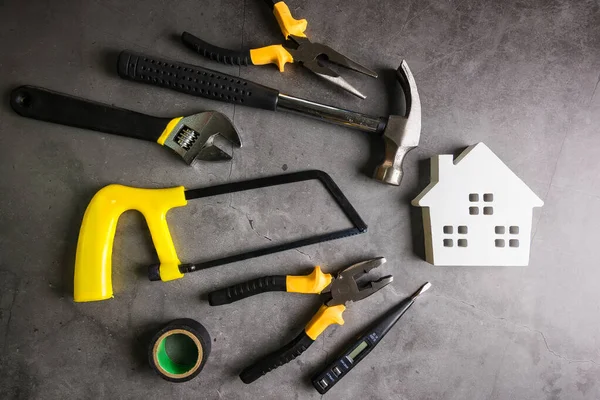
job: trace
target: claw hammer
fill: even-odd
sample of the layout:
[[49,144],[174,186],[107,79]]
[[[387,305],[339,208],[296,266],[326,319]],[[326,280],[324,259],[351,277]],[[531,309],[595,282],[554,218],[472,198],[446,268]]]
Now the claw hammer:
[[204,68],[123,50],[118,59],[118,73],[123,78],[169,88],[192,95],[225,102],[274,111],[280,110],[295,113],[382,136],[385,146],[384,158],[375,171],[373,177],[382,182],[393,185],[400,185],[403,173],[402,165],[405,155],[419,143],[421,128],[421,103],[414,78],[406,62],[402,61],[395,74],[405,94],[406,110],[403,115],[391,115],[387,118],[376,117],[312,101],[283,94],[277,90],[253,82]]

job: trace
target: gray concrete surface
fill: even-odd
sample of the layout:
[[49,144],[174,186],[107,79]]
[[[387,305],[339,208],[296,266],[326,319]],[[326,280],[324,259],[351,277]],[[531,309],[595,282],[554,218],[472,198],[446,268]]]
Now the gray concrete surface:
[[[598,1],[394,1],[366,2],[288,0],[294,15],[309,19],[309,35],[382,72],[382,80],[351,74],[347,78],[369,96],[365,102],[330,87],[297,66],[288,66],[282,75],[272,67],[225,67],[197,57],[177,42],[177,34],[187,29],[217,44],[234,48],[265,45],[281,40],[276,23],[260,1],[116,1],[24,1],[0,1],[0,87],[3,100],[0,109],[0,350],[0,392],[5,399],[113,398],[302,399],[319,398],[307,378],[372,319],[429,279],[435,285],[369,357],[326,397],[333,399],[600,399],[599,265],[600,175],[600,8]],[[144,187],[196,187],[310,168],[329,171],[370,226],[367,234],[208,270],[171,283],[149,283],[140,271],[156,259],[143,218],[135,212],[124,213],[119,223],[113,257],[114,300],[76,305],[72,298],[73,263],[79,225],[87,203],[99,188],[113,182]],[[421,259],[420,213],[408,203],[426,184],[427,159],[434,154],[458,151],[481,140],[491,147],[547,204],[535,213],[531,262],[527,268],[435,268]],[[402,188],[384,186],[368,178],[373,142],[363,134],[294,116],[230,106],[118,79],[114,55],[126,48],[211,67],[275,87],[292,94],[381,115],[390,112],[394,69],[405,57],[415,74],[424,109],[421,147],[409,154]],[[31,84],[166,117],[216,108],[232,118],[243,134],[244,148],[236,151],[233,163],[203,164],[191,169],[157,145],[20,118],[8,106],[8,92],[19,84]],[[169,223],[182,261],[204,259],[277,240],[342,226],[346,223],[316,185],[307,184],[283,191],[255,192],[196,201],[169,214]],[[199,296],[217,287],[271,273],[306,273],[317,263],[332,271],[358,259],[381,255],[389,260],[384,270],[395,275],[393,286],[347,310],[345,326],[330,328],[302,357],[248,386],[236,377],[243,366],[289,340],[318,307],[317,297],[276,293],[245,300],[233,306],[211,307]],[[199,377],[186,384],[171,384],[155,376],[145,360],[145,337],[156,327],[176,317],[192,317],[206,325],[214,340],[209,363]]]

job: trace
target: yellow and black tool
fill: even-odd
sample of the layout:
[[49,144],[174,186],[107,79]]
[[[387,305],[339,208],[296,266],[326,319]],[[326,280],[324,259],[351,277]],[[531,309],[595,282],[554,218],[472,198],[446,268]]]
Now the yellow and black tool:
[[[81,302],[104,300],[112,297],[111,263],[112,251],[117,222],[121,214],[128,210],[137,210],[145,217],[160,262],[148,267],[148,279],[155,281],[169,281],[181,278],[187,273],[277,252],[366,232],[367,226],[360,216],[328,174],[318,170],[309,170],[188,190],[183,187],[160,189],[143,189],[114,184],[106,186],[96,193],[87,207],[80,230],[76,254],[74,281],[74,301]],[[181,264],[169,231],[166,215],[170,209],[186,205],[189,200],[315,179],[320,181],[352,224],[352,227],[277,244],[204,262],[185,264]]]
[[361,300],[373,294],[392,282],[393,278],[390,274],[377,280],[359,283],[358,280],[370,271],[386,262],[385,258],[381,257],[360,262],[344,269],[334,277],[329,274],[324,274],[318,265],[309,276],[270,276],[260,278],[209,293],[209,305],[217,305],[228,304],[256,294],[272,291],[280,291],[311,294],[318,294],[325,293],[326,297],[324,303],[299,335],[284,347],[266,356],[241,372],[240,377],[243,382],[249,384],[274,369],[294,359],[305,351],[327,327],[333,324],[344,325],[342,314],[346,308],[347,303]]
[[232,122],[224,115],[214,110],[176,118],[160,118],[64,94],[33,86],[21,86],[11,93],[11,105],[15,112],[24,117],[138,139],[154,142],[170,148],[182,157],[189,166],[196,160],[209,161],[220,161],[232,159],[232,145],[241,147],[241,140]]
[[275,17],[286,40],[283,44],[273,45],[255,49],[236,51],[222,48],[211,44],[187,32],[182,33],[182,40],[184,44],[206,57],[225,64],[242,65],[251,64],[255,65],[276,64],[282,73],[286,63],[299,63],[321,77],[363,99],[367,98],[337,73],[319,62],[319,58],[325,58],[330,62],[375,78],[377,77],[377,73],[363,66],[323,44],[310,42],[304,33],[307,27],[306,19],[297,20],[293,18],[288,6],[282,1],[265,0],[268,6],[272,8]]

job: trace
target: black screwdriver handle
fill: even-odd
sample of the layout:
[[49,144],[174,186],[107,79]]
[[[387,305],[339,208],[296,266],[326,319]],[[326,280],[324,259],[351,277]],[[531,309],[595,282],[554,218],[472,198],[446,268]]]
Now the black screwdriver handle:
[[118,63],[118,73],[123,78],[169,88],[185,93],[209,99],[274,111],[276,108],[279,92],[274,89],[249,81],[213,70],[123,50],[119,56]]
[[64,125],[87,129],[139,139],[151,141],[157,141],[169,122],[170,118],[159,118],[104,104],[33,86],[21,86],[12,91],[10,100],[13,110],[21,116]]
[[257,294],[273,291],[286,291],[286,276],[282,275],[276,275],[274,276],[268,276],[259,278],[238,284],[225,288],[211,292],[208,296],[209,304],[213,306],[228,304]]
[[251,383],[267,373],[293,360],[307,350],[307,348],[315,341],[309,337],[304,330],[298,336],[285,346],[261,359],[254,364],[244,369],[239,375],[242,381],[247,384]]
[[185,45],[201,55],[212,60],[225,64],[245,66],[252,64],[249,50],[236,51],[220,47],[209,43],[195,36],[188,32],[182,32],[181,39]]

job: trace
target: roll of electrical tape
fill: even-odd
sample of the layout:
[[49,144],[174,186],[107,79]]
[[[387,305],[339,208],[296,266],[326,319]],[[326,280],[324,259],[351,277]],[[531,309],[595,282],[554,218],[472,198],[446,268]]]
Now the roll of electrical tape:
[[170,322],[155,334],[149,345],[149,362],[152,368],[163,378],[172,382],[186,382],[198,375],[203,368],[210,353],[211,347],[211,339],[206,329],[198,322],[192,319],[178,319]]

